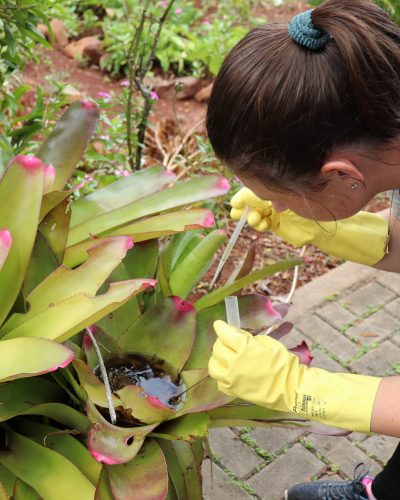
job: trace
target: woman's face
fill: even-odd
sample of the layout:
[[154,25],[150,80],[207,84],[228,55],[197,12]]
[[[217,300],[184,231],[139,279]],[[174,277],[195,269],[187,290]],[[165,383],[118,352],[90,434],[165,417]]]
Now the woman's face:
[[265,200],[270,200],[275,210],[280,213],[288,208],[303,218],[321,221],[327,221],[338,220],[350,217],[362,209],[368,202],[371,198],[370,194],[364,188],[362,184],[353,180],[345,182],[341,179],[333,180],[329,181],[322,190],[302,196],[298,194],[289,192],[285,193],[274,191],[265,186],[260,182],[254,179],[242,179],[245,185],[253,191],[256,195]]

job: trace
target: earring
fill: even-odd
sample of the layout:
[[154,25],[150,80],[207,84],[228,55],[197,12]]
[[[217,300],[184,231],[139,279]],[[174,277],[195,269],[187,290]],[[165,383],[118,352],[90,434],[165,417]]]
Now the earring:
[[351,186],[351,190],[355,190],[358,189],[359,185],[357,182],[353,183]]

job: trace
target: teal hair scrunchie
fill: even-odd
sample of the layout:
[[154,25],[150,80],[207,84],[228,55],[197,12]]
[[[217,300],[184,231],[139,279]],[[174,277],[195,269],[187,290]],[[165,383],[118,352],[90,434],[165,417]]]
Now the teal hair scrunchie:
[[293,17],[288,28],[289,33],[292,39],[300,45],[311,50],[319,50],[324,48],[328,43],[331,38],[330,34],[315,27],[312,20],[312,9]]

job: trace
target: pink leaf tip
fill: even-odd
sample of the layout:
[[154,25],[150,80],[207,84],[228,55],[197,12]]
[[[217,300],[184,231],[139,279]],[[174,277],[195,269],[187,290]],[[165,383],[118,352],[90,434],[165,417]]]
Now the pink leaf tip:
[[153,287],[153,288],[157,285],[158,281],[159,280],[153,279],[148,279],[142,282],[145,287]]
[[34,172],[40,169],[43,165],[42,161],[38,158],[34,156],[23,155],[19,155],[15,157],[14,161],[18,162],[23,168],[30,172]]
[[93,450],[89,450],[91,454],[95,459],[97,461],[104,464],[109,465],[115,465],[121,463],[117,460],[114,460],[116,459],[104,455]]
[[44,186],[44,194],[49,193],[54,183],[56,176],[56,169],[51,165],[45,165],[44,168],[45,168],[44,173],[45,171]]
[[57,370],[60,368],[64,368],[70,364],[73,360],[74,359],[74,355],[71,350],[68,358],[64,361],[59,364],[52,367],[48,370],[48,372],[52,372]]
[[134,244],[133,239],[129,237],[127,237],[126,240],[126,249],[128,250],[132,248],[133,248]]
[[202,223],[202,227],[207,228],[212,227],[214,224],[215,223],[214,216],[211,212],[208,212],[204,219]]
[[166,171],[164,171],[167,176],[171,177],[171,179],[175,179],[176,176],[175,175],[171,170],[167,169],[164,170]]
[[82,107],[85,109],[97,109],[97,106],[93,103],[90,101],[86,100],[82,100],[81,103]]
[[12,242],[12,237],[11,232],[6,229],[2,229],[4,230],[0,230],[0,244],[3,248],[8,250],[11,246]]
[[194,310],[194,306],[189,302],[185,301],[182,299],[176,296],[175,296],[171,298],[176,308],[179,312],[189,312]]
[[265,310],[269,316],[275,317],[277,318],[281,318],[281,314],[277,311],[274,308],[271,301],[269,300],[267,300],[264,305],[265,309]]
[[217,187],[222,190],[223,190],[224,193],[229,191],[230,189],[230,184],[228,180],[225,178],[223,177],[218,180],[218,184]]
[[170,407],[161,402],[158,398],[154,396],[148,395],[147,399],[151,405],[157,408],[166,409],[170,409]]

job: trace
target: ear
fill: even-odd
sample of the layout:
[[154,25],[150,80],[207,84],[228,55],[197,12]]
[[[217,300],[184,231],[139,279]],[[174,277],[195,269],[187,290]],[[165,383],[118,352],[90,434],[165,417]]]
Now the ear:
[[345,180],[357,181],[364,185],[364,176],[354,163],[346,159],[338,159],[334,160],[328,161],[322,166],[321,171],[322,176],[332,178],[337,177],[341,177]]

